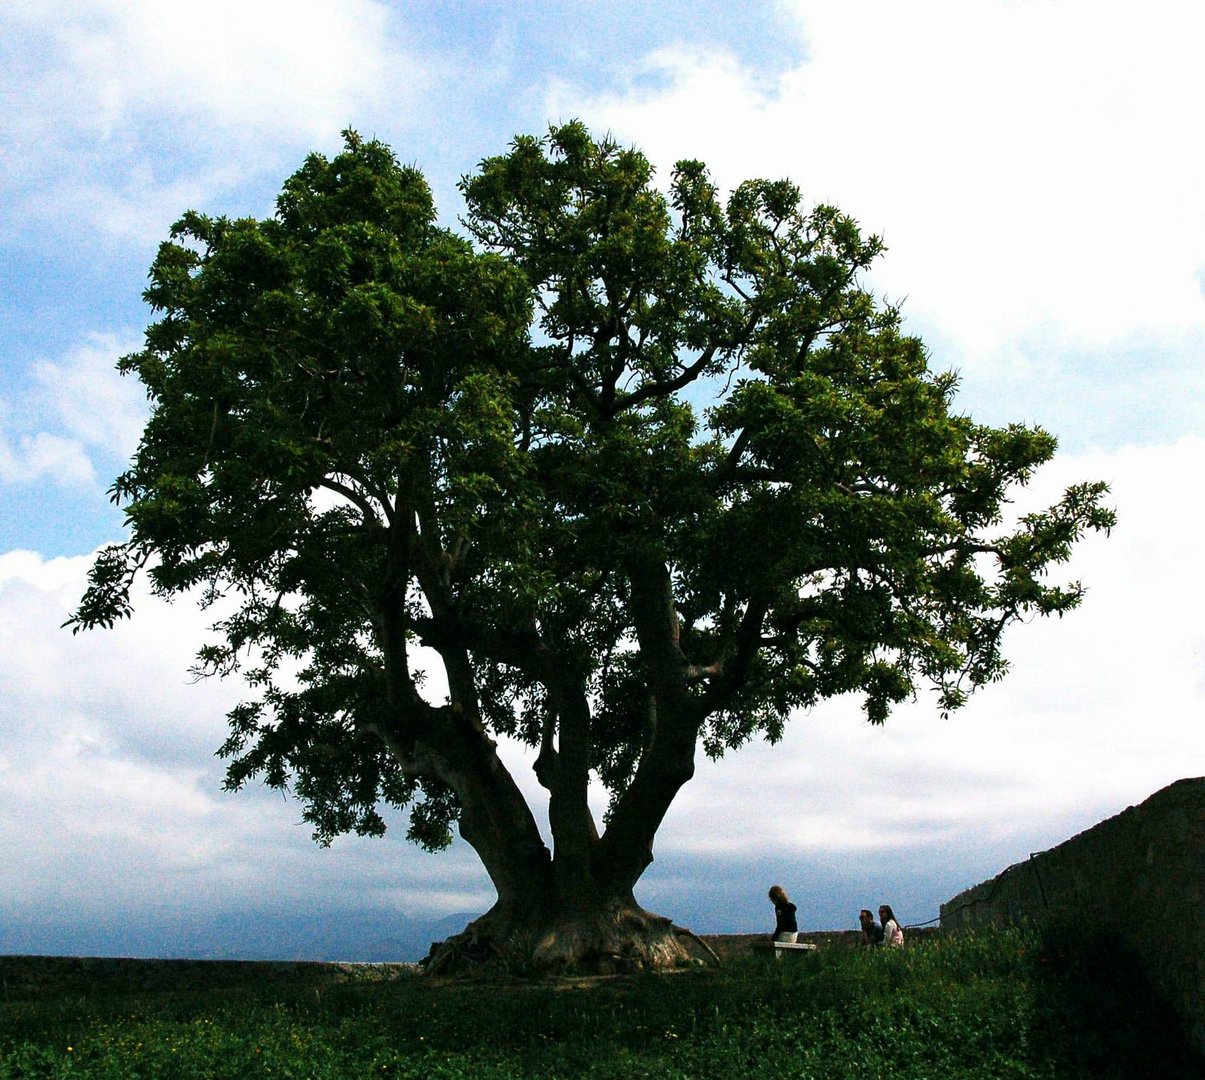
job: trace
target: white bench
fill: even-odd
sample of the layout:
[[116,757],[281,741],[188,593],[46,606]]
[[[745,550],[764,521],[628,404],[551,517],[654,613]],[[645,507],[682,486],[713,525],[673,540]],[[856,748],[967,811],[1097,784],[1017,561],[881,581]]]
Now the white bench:
[[779,960],[784,953],[804,953],[817,951],[818,946],[812,943],[798,942],[793,943],[773,941],[755,943],[754,947],[755,951],[762,952],[769,954],[772,949],[775,960]]

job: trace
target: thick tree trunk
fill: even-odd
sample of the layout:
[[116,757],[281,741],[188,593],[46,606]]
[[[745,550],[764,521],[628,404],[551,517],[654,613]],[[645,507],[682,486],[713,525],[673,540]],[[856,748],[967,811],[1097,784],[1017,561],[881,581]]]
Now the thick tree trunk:
[[[409,671],[405,635],[396,604],[383,611],[380,620],[389,696],[397,720],[378,733],[410,774],[438,778],[458,795],[460,834],[477,852],[499,895],[494,907],[460,934],[433,947],[425,968],[435,974],[487,967],[504,970],[609,972],[669,968],[706,958],[697,938],[636,904],[632,888],[651,859],[652,839],[674,795],[691,774],[697,722],[687,715],[681,678],[665,672],[652,686],[664,702],[663,716],[629,791],[621,801],[607,834],[599,837],[588,804],[591,718],[585,678],[566,662],[545,662],[540,674],[549,691],[554,720],[536,763],[537,778],[549,790],[549,821],[556,853],[548,852],[524,797],[498,756],[483,723],[468,649],[456,636],[457,619],[446,615],[448,625],[433,635],[448,677],[449,702],[436,708],[421,700]],[[432,600],[434,623],[446,617]],[[663,602],[656,613],[664,623],[667,618]]]
[[601,898],[585,907],[538,903],[529,908],[501,902],[455,937],[434,944],[423,962],[424,971],[433,975],[465,974],[490,969],[514,973],[548,973],[605,974],[668,969],[716,961],[715,954],[693,934],[673,925],[671,920],[645,911],[630,896]]
[[551,857],[523,795],[498,756],[493,742],[483,731],[462,722],[449,732],[436,729],[440,737],[436,746],[415,741],[406,745],[386,732],[377,733],[404,768],[418,775],[430,776],[453,788],[460,803],[459,832],[479,856],[499,896],[499,907],[506,911],[545,906],[541,898],[553,895],[554,887]]
[[[497,887],[498,899],[493,908],[452,939],[434,945],[424,965],[430,974],[448,974],[487,969],[517,972],[611,973],[672,968],[719,960],[694,934],[673,925],[670,919],[643,910],[633,897],[633,887],[650,860],[655,826],[684,777],[677,771],[661,786],[645,775],[644,784],[659,791],[648,802],[652,819],[626,836],[627,847],[605,847],[606,836],[586,839],[571,831],[571,843],[563,844],[557,835],[555,858],[536,862],[516,859],[517,832],[508,840],[502,832],[473,828],[477,808],[462,796],[461,834],[477,851]],[[581,810],[588,813],[584,791],[580,794]]]
[[[651,857],[652,829],[641,830],[634,840],[636,851],[629,859],[606,860],[602,841],[595,835],[584,837],[571,828],[569,844],[557,837],[555,859],[541,844],[539,852],[532,852],[529,819],[514,802],[509,818],[500,814],[499,786],[512,796],[508,777],[492,775],[494,783],[483,789],[463,772],[447,778],[456,783],[461,803],[460,832],[482,860],[499,895],[494,907],[453,939],[434,945],[425,966],[433,974],[460,973],[484,968],[512,972],[572,972],[601,973],[672,968],[715,959],[693,934],[673,926],[670,919],[647,912],[635,901],[632,888]],[[588,813],[584,791],[580,793],[581,812]]]
[[[461,647],[446,645],[440,650],[449,682],[449,705],[431,706],[419,695],[411,674],[403,619],[404,593],[383,605],[377,620],[384,659],[388,699],[393,711],[393,722],[373,730],[409,775],[435,779],[453,789],[460,804],[459,831],[480,857],[505,909],[519,908],[526,899],[551,893],[551,857],[524,796],[496,753],[496,745],[482,724],[468,653]],[[395,579],[405,581],[405,575],[394,574]]]

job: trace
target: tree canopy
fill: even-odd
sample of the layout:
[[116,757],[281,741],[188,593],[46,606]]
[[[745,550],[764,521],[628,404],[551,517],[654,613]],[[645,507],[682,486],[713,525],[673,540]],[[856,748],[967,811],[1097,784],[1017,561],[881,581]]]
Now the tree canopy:
[[[987,427],[954,410],[956,375],[930,370],[926,348],[859,280],[884,245],[831,205],[807,207],[791,181],[748,180],[723,200],[701,162],[680,162],[662,191],[642,153],[594,137],[576,121],[515,142],[461,182],[467,209],[459,232],[439,226],[425,179],[382,144],[348,132],[338,156],[311,155],[282,188],[275,215],[263,221],[185,214],[157,253],[145,296],[155,313],[144,347],[119,363],[144,383],[153,409],[132,463],[111,488],[127,515],[129,538],[100,552],[73,627],[107,626],[130,612],[130,582],[144,572],[162,596],[196,595],[220,615],[197,663],[204,674],[242,674],[248,695],[229,715],[228,786],[258,778],[295,792],[318,839],[383,831],[382,805],[408,809],[409,837],[430,849],[448,844],[454,823],[482,857],[505,912],[536,909],[546,924],[576,905],[626,898],[651,858],[654,833],[702,748],[715,757],[759,734],[777,740],[790,716],[842,693],[860,694],[871,723],[929,686],[946,712],[1006,670],[1001,633],[1014,620],[1075,608],[1083,588],[1047,579],[1085,530],[1111,527],[1103,483],[1076,485],[1052,508],[1003,525],[1009,495],[1055,452],[1055,438],[1035,426]],[[493,747],[503,735],[528,745],[547,797],[555,855]],[[611,794],[605,822],[594,822],[585,797],[592,777]]]

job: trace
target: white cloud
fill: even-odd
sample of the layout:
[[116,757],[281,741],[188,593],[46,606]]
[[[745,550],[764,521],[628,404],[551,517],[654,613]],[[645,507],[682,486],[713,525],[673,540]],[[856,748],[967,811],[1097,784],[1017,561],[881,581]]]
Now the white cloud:
[[147,418],[148,408],[144,390],[135,378],[122,376],[115,369],[116,359],[136,349],[139,343],[109,334],[95,334],[68,354],[61,362],[41,361],[34,365],[33,377],[42,411],[52,414],[64,429],[86,446],[95,447],[112,456],[127,458],[133,453]]
[[212,755],[226,734],[225,714],[238,698],[238,685],[208,681],[196,683],[186,674],[209,619],[186,600],[170,606],[139,589],[135,615],[112,630],[72,635],[60,626],[80,598],[90,557],[45,559],[33,552],[15,551],[0,555],[0,781],[0,874],[7,883],[0,910],[18,921],[48,911],[83,919],[111,915],[117,910],[146,914],[167,907],[258,911],[334,907],[353,894],[365,906],[392,904],[409,916],[483,909],[491,899],[486,878],[478,863],[459,848],[444,858],[430,857],[405,844],[401,829],[383,841],[345,837],[326,850],[313,844],[297,803],[256,785],[235,795],[220,791],[223,764]]
[[26,485],[48,481],[69,489],[89,488],[98,481],[97,462],[107,467],[132,456],[148,413],[144,390],[135,379],[122,377],[115,369],[116,359],[137,347],[135,341],[110,334],[93,335],[58,361],[42,360],[33,365],[29,382],[11,401],[0,400],[0,484]]
[[890,251],[874,274],[875,286],[895,299],[908,296],[907,312],[970,349],[992,351],[1028,332],[1039,331],[1044,344],[1096,342],[1200,326],[1204,312],[1199,277],[1205,257],[1205,217],[1198,191],[1205,153],[1195,137],[1197,103],[1205,89],[1196,52],[1205,24],[1200,8],[1168,1],[1143,6],[1089,3],[890,3],[885,0],[794,4],[808,57],[770,85],[723,54],[676,49],[659,51],[645,61],[660,80],[622,94],[597,94],[561,83],[549,99],[554,116],[579,115],[650,152],[664,176],[678,157],[702,157],[725,187],[749,176],[792,177],[810,200],[833,202],[885,237]]
[[96,478],[92,463],[78,441],[45,432],[18,436],[15,442],[8,439],[0,429],[0,484],[28,484],[48,479],[68,487],[82,487],[90,485]]
[[153,0],[95,0],[90,4],[66,3],[60,33],[69,67],[81,88],[92,91],[79,120],[107,141],[146,117],[168,115],[225,131],[235,129],[278,138],[327,138],[351,113],[379,105],[389,67],[381,46],[389,37],[389,8],[371,0],[343,0],[336,4],[305,0],[278,2],[259,0],[186,0],[164,5]]
[[348,124],[405,123],[428,82],[424,65],[397,45],[390,7],[375,0],[275,2],[271,0],[179,0],[170,4],[151,0],[15,0],[0,7],[0,27],[26,47],[14,51],[4,90],[21,105],[0,122],[0,138],[9,145],[9,187],[20,195],[8,226],[30,219],[82,219],[104,234],[143,241],[158,239],[184,206],[206,207],[214,198],[265,173],[293,165],[299,152],[336,144],[339,131]]
[[207,766],[203,752],[182,763],[160,756],[152,730],[156,717],[170,726],[175,737],[191,744],[199,727],[216,736],[222,714],[206,715],[215,697],[186,689],[183,671],[196,634],[196,615],[183,611],[148,612],[149,620],[128,624],[114,636],[73,636],[59,627],[80,595],[89,557],[45,561],[30,551],[0,555],[0,682],[4,687],[4,750],[0,765],[6,796],[0,815],[6,881],[22,883],[8,892],[8,909],[31,911],[74,895],[76,905],[88,911],[104,904],[105,881],[123,881],[128,895],[146,902],[153,896],[157,877],[169,870],[179,850],[202,850],[210,845],[207,826],[217,800],[199,784]]

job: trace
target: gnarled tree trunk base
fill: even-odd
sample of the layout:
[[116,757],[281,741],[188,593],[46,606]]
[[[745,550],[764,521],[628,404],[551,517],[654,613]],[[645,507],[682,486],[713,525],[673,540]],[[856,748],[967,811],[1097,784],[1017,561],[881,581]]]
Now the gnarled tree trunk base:
[[421,965],[428,975],[508,974],[609,974],[672,969],[709,963],[719,964],[719,958],[697,935],[639,907],[634,901],[613,901],[588,911],[538,917],[496,907],[451,938],[434,944]]

